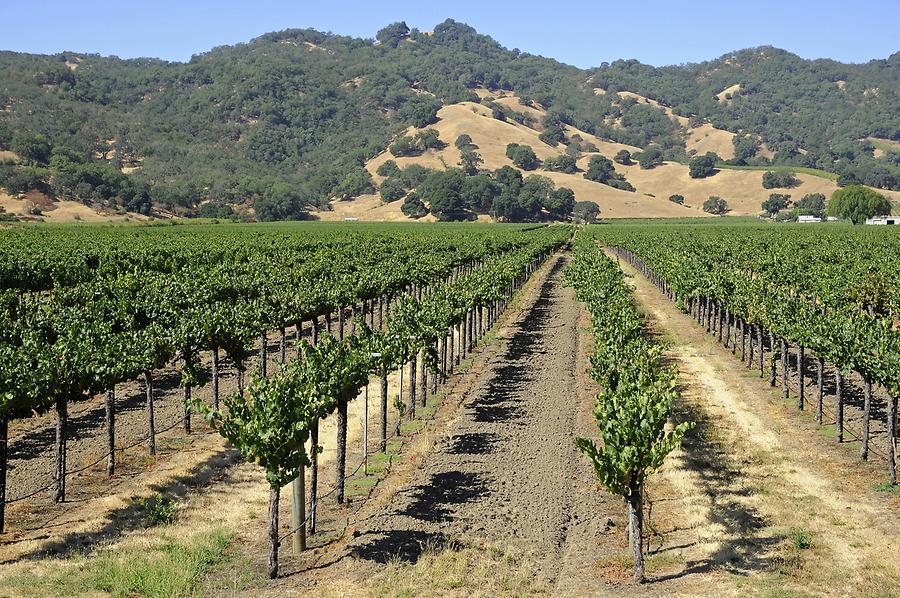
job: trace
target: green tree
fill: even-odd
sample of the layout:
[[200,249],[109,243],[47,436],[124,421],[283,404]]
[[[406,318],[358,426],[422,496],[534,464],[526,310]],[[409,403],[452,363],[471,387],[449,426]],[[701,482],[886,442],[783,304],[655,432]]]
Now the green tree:
[[592,201],[577,201],[573,207],[573,216],[578,223],[594,223],[599,215],[600,211],[598,204]]
[[391,177],[384,180],[380,186],[379,193],[382,199],[386,204],[400,199],[406,195],[407,189],[400,178],[396,177]]
[[292,185],[282,182],[277,182],[271,186],[255,204],[254,209],[258,220],[267,221],[301,219],[306,216],[304,199],[300,192]]
[[534,170],[540,163],[535,153],[531,147],[527,145],[522,145],[514,143],[507,144],[506,155],[516,166],[527,171]]
[[709,213],[717,215],[722,215],[728,212],[729,208],[726,201],[717,196],[711,196],[703,203],[703,211]]
[[618,151],[615,155],[613,159],[617,163],[624,165],[633,165],[631,152],[625,149],[623,149]]
[[428,128],[417,133],[415,137],[415,142],[419,149],[423,151],[427,149],[433,149],[440,150],[445,146],[439,137],[439,133],[436,129]]
[[583,177],[594,182],[605,183],[617,176],[613,163],[607,157],[600,155],[595,155],[590,158],[587,170]]
[[350,171],[335,189],[335,196],[340,200],[348,200],[366,194],[374,193],[375,187],[371,175],[366,169],[359,167]]
[[758,137],[751,135],[735,135],[732,139],[734,150],[734,163],[740,165],[746,164],[748,160],[754,157],[758,152],[760,145]]
[[885,196],[873,190],[861,185],[850,185],[833,192],[828,202],[826,213],[830,216],[849,219],[855,224],[863,224],[866,219],[881,215],[890,215],[892,208],[892,204]]
[[392,143],[389,147],[390,153],[396,157],[412,156],[421,153],[421,148],[411,136],[401,136]]
[[413,219],[417,219],[425,216],[430,212],[423,202],[419,194],[415,192],[410,192],[401,207],[402,213],[408,217]]
[[415,188],[425,180],[430,173],[435,171],[418,164],[411,164],[403,169],[400,174],[400,178],[405,186],[409,189]]
[[650,169],[663,164],[663,155],[661,150],[656,147],[649,147],[640,153],[637,158],[640,168],[645,169]]
[[483,159],[477,152],[467,147],[461,151],[459,165],[467,175],[476,175],[479,169],[479,166],[483,164]]
[[557,220],[566,220],[571,217],[575,202],[575,196],[572,189],[561,187],[551,192],[544,205],[551,218]]
[[669,201],[682,205],[684,204],[685,198],[683,195],[678,194],[674,194],[669,196]]
[[389,159],[383,163],[377,168],[376,172],[379,176],[386,177],[396,176],[396,175],[400,174],[400,169],[395,161]]
[[52,146],[46,136],[39,134],[31,134],[20,131],[18,131],[13,134],[10,145],[11,150],[17,154],[21,160],[28,164],[38,166],[43,165],[47,165],[50,159]]
[[825,195],[820,193],[811,193],[805,195],[798,201],[795,204],[799,214],[806,215],[811,215],[822,218],[825,214],[826,200]]
[[689,176],[692,178],[705,178],[713,175],[717,172],[715,166],[717,161],[717,157],[715,154],[707,153],[706,155],[692,158],[689,164]]
[[540,175],[532,175],[525,177],[518,198],[518,202],[521,212],[520,217],[525,220],[534,220],[539,219],[542,207],[546,205],[550,199],[550,195],[554,189],[554,185],[551,179]]
[[546,159],[543,166],[545,170],[573,174],[578,170],[576,158],[574,156],[567,154],[560,154],[560,155]]
[[455,147],[461,150],[470,146],[474,148],[473,140],[470,135],[463,133],[458,136],[455,141]]
[[[488,174],[484,173],[466,177],[461,188],[460,195],[467,209],[477,213],[486,213],[490,212],[494,199],[500,192],[500,185],[493,180]],[[520,174],[518,170],[512,169],[515,172]]]
[[564,129],[560,126],[555,124],[546,128],[539,136],[540,141],[554,147],[557,145],[566,141],[566,137]]
[[461,192],[466,176],[460,169],[448,169],[444,171],[434,171],[429,174],[419,187],[418,190],[422,197],[430,206],[430,211],[440,221],[464,220],[469,217],[469,213],[461,196]]
[[383,28],[376,33],[376,40],[386,46],[393,48],[397,48],[401,41],[409,37],[410,30],[405,22],[401,21],[389,25]]
[[790,195],[787,194],[771,193],[768,199],[761,204],[761,208],[771,216],[773,216],[777,213],[788,208],[790,204]]
[[800,182],[792,172],[784,172],[766,171],[763,175],[762,184],[763,188],[767,189],[782,188],[790,188],[798,186]]
[[13,167],[5,166],[7,167],[0,167],[0,186],[5,187],[10,195],[16,195],[24,193],[34,189],[39,189],[43,187],[49,174],[48,169],[25,166]]

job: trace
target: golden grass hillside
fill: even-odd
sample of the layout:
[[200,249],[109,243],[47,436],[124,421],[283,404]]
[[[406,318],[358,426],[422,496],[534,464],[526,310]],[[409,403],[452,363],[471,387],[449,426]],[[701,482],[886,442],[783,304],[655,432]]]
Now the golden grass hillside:
[[[636,192],[627,192],[584,179],[583,174],[592,153],[585,153],[578,161],[581,172],[574,174],[548,172],[540,169],[523,174],[540,174],[553,180],[556,185],[572,188],[578,201],[593,201],[599,204],[603,218],[653,218],[706,217],[701,205],[712,194],[727,200],[732,215],[758,215],[761,210],[760,204],[773,192],[785,192],[797,199],[808,193],[822,193],[829,196],[837,187],[834,181],[799,173],[800,186],[789,190],[767,190],[762,187],[763,171],[722,170],[707,179],[690,179],[688,166],[676,163],[668,163],[650,170],[616,164],[615,168],[636,188]],[[365,164],[377,185],[384,179],[376,174],[377,167],[392,159],[402,168],[412,164],[438,169],[458,166],[460,154],[453,144],[457,136],[464,133],[470,135],[484,161],[484,168],[492,170],[512,164],[505,154],[508,142],[530,145],[541,161],[564,152],[563,145],[554,148],[540,141],[538,128],[532,128],[510,121],[500,121],[492,117],[488,108],[472,102],[444,106],[438,113],[438,121],[430,127],[437,130],[446,147],[440,151],[430,150],[419,156],[397,158],[385,151]],[[332,201],[333,210],[316,213],[322,220],[340,220],[346,218],[380,221],[400,221],[408,219],[400,211],[402,200],[383,205],[377,193],[346,201]],[[721,148],[723,134],[733,134],[705,125],[692,130],[696,136],[694,145],[703,153]],[[611,159],[619,150],[640,151],[638,148],[601,139],[572,127],[566,127],[568,136],[578,134],[587,142],[594,143],[601,154]],[[493,95],[498,102],[519,111],[529,111],[538,119],[545,113],[538,107],[525,107],[512,95]],[[667,198],[675,193],[686,197],[685,207],[671,202]],[[900,201],[900,192],[881,191],[894,201]],[[406,134],[414,134],[417,130],[410,128]],[[434,217],[429,216],[421,220],[432,221]]]
[[[124,214],[112,212],[100,212],[78,201],[54,200],[39,192],[33,191],[16,198],[0,191],[0,206],[8,213],[30,220],[38,220],[61,223],[66,222],[105,222],[131,220],[145,220],[146,217],[136,214]],[[35,208],[40,211],[40,215],[31,215]]]

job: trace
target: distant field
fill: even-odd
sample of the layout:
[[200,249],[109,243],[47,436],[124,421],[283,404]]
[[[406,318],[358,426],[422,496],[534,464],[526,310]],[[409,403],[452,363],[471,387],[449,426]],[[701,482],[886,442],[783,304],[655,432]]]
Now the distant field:
[[837,174],[818,169],[806,167],[778,165],[760,166],[739,166],[720,163],[715,166],[720,169],[739,170],[765,171],[782,172],[802,173],[827,179],[835,182],[839,176]]

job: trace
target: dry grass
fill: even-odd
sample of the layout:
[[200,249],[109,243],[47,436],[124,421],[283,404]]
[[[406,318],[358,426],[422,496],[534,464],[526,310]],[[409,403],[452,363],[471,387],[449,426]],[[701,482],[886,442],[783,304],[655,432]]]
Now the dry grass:
[[13,197],[5,193],[0,192],[0,204],[7,212],[20,216],[27,216],[27,212],[36,206],[41,210],[41,215],[36,216],[48,222],[98,222],[121,221],[127,218],[140,220],[147,218],[136,214],[122,215],[113,213],[107,214],[101,213],[79,202],[60,200],[52,200],[37,192],[30,192],[22,198]]
[[733,97],[736,94],[740,92],[741,88],[741,84],[734,84],[722,90],[720,93],[716,94],[717,99],[721,103],[726,103],[730,101],[729,96]]
[[535,566],[509,549],[491,544],[465,546],[452,543],[445,545],[427,545],[422,555],[415,563],[394,561],[381,570],[363,580],[332,580],[316,588],[316,594],[323,597],[338,596],[447,596],[451,597],[549,595],[551,591],[549,584],[538,575]]

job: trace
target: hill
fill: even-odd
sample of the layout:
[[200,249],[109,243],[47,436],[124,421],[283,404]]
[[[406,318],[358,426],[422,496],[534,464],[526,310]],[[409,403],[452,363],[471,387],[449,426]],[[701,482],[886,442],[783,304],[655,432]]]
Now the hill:
[[[298,28],[267,34],[244,44],[215,48],[184,63],[65,53],[49,56],[0,52],[0,151],[14,150],[23,160],[12,163],[0,153],[0,185],[14,193],[35,189],[58,199],[78,201],[100,210],[123,209],[147,214],[154,208],[181,215],[228,216],[238,210],[263,219],[301,217],[310,209],[327,209],[332,199],[359,182],[360,169],[384,152],[390,141],[411,127],[445,126],[438,112],[492,95],[522,124],[508,141],[552,123],[593,138],[602,154],[606,143],[659,149],[667,161],[685,163],[692,154],[711,151],[738,164],[808,166],[839,174],[842,183],[859,181],[881,188],[900,188],[900,161],[889,143],[900,141],[898,55],[861,65],[805,60],[775,48],[745,49],[699,65],[657,68],[621,60],[588,71],[505,47],[464,24],[448,19],[428,35],[396,23],[378,32],[377,39],[359,39]],[[656,190],[635,173],[638,195]],[[616,200],[611,193],[609,209],[614,212],[637,196]],[[370,185],[355,190],[370,196]]]
[[[641,148],[602,139],[567,124],[565,131],[568,137],[578,136],[597,150],[581,152],[577,162],[579,169],[576,173],[550,172],[538,169],[529,172],[517,167],[523,175],[536,174],[550,178],[556,186],[573,189],[576,201],[592,201],[599,204],[603,218],[669,218],[709,215],[702,211],[702,204],[711,194],[725,198],[733,215],[756,215],[760,213],[760,205],[772,191],[788,193],[796,200],[809,193],[821,193],[828,197],[838,187],[835,181],[809,174],[797,173],[799,185],[787,190],[766,190],[762,185],[763,171],[723,169],[705,179],[691,179],[688,166],[677,162],[666,162],[651,169],[643,169],[637,164],[627,165],[615,164],[615,170],[637,189],[633,193],[584,179],[591,156],[602,155],[611,159],[622,149],[638,153]],[[540,161],[560,155],[565,148],[552,146],[540,140],[541,126],[533,128],[510,120],[498,120],[486,106],[471,101],[442,107],[437,114],[437,121],[428,127],[437,131],[447,145],[443,149],[428,150],[417,156],[395,157],[388,150],[367,161],[365,167],[378,187],[387,178],[378,174],[378,169],[391,160],[401,169],[414,165],[440,170],[459,165],[461,152],[452,142],[460,135],[469,135],[483,160],[483,168],[495,171],[513,163],[506,155],[506,144],[515,143],[531,146]],[[333,200],[332,211],[316,213],[323,219],[402,220],[406,218],[401,211],[402,201],[383,202],[378,194],[365,194],[347,201]],[[538,106],[526,106],[515,94],[505,93],[501,96],[491,96],[489,90],[475,89],[478,96],[492,98],[495,102],[515,111],[528,111],[539,124],[546,115],[546,110]],[[676,193],[685,197],[685,205],[673,204],[668,198]],[[894,201],[900,201],[900,192],[882,191]],[[412,136],[424,129],[411,128],[402,134]],[[714,129],[711,135],[724,136],[727,132]]]

